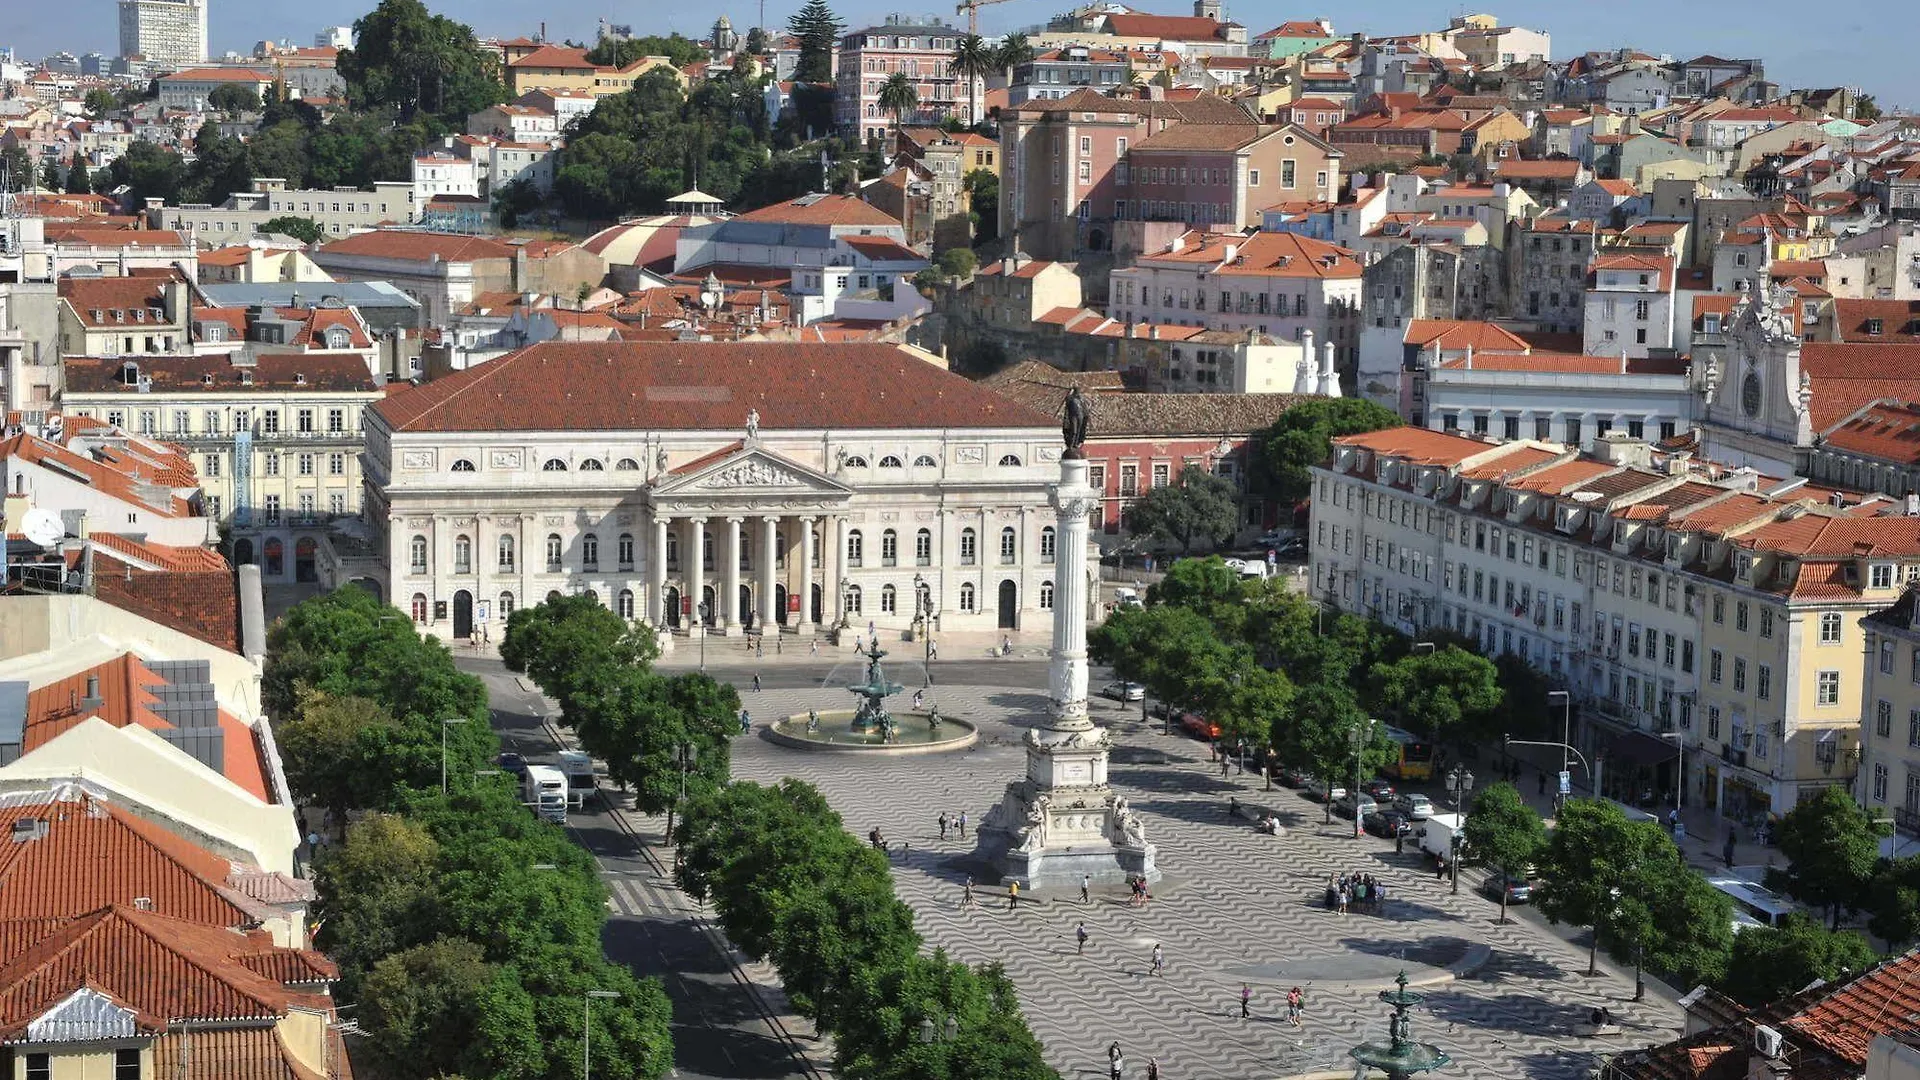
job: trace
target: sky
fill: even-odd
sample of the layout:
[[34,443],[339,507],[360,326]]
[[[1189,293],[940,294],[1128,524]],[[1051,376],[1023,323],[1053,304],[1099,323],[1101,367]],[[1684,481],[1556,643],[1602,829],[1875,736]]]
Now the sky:
[[[1557,60],[1590,49],[1626,46],[1683,60],[1705,53],[1732,58],[1761,57],[1769,77],[1787,87],[1856,84],[1886,107],[1920,105],[1920,67],[1911,60],[1912,8],[1898,0],[1845,0],[1836,8],[1777,0],[1624,0],[1579,4],[1534,0],[1470,8],[1387,0],[1364,0],[1347,4],[1226,0],[1226,14],[1256,34],[1283,21],[1329,15],[1339,33],[1393,34],[1438,27],[1452,14],[1486,10],[1507,23],[1550,31]],[[700,37],[723,12],[742,34],[760,18],[758,0],[728,0],[686,5],[657,0],[598,5],[587,0],[549,0],[537,6],[514,0],[427,0],[431,8],[470,23],[482,35],[533,35],[544,17],[550,39],[590,39],[599,19],[632,25],[636,33],[678,32]],[[374,5],[371,0],[209,0],[214,53],[250,51],[256,41],[286,39],[305,45],[326,25],[348,25]],[[0,4],[0,46],[12,46],[23,60],[59,51],[112,53],[118,48],[115,0],[72,0],[56,5],[7,0]],[[980,32],[989,36],[1039,24],[1074,5],[1073,0],[1006,0],[980,9]],[[933,13],[961,25],[950,0],[828,0],[849,26],[880,23],[889,12]],[[1191,14],[1190,0],[1133,0],[1132,7],[1164,14]],[[765,0],[766,21],[779,27],[803,0]]]

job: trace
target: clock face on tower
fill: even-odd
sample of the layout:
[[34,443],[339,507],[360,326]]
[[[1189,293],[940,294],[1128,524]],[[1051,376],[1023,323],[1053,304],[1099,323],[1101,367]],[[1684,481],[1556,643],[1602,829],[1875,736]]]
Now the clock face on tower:
[[1758,416],[1762,402],[1761,380],[1757,372],[1750,371],[1743,381],[1741,392],[1741,404],[1748,417]]

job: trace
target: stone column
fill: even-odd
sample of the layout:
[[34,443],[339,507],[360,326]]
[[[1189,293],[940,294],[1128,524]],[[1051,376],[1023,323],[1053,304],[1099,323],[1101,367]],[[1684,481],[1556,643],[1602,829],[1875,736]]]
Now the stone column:
[[777,530],[780,519],[777,515],[762,517],[762,564],[759,568],[760,592],[758,607],[758,615],[762,632],[777,632],[776,591],[778,554],[777,545]]
[[1086,554],[1089,537],[1089,514],[1096,494],[1088,485],[1089,465],[1083,458],[1066,458],[1061,461],[1061,480],[1051,496],[1057,515],[1053,640],[1049,657],[1055,728],[1092,728],[1087,712],[1088,675],[1086,637],[1088,591]]
[[836,626],[841,610],[841,592],[843,588],[844,519],[838,515],[825,518],[822,541],[826,549],[823,553],[823,572],[822,609],[819,622]]
[[[705,627],[699,614],[704,592],[705,527],[708,520],[704,515],[687,518],[690,534],[691,545],[683,545],[683,562],[688,563],[685,578],[687,585],[687,594],[691,601],[690,616],[688,620],[689,634],[705,635]],[[690,559],[685,557],[690,550]]]
[[666,619],[664,600],[666,576],[666,554],[669,519],[656,511],[653,516],[647,557],[648,575],[646,612],[648,622],[658,631],[664,630]]
[[740,565],[742,552],[742,523],[744,519],[738,516],[728,516],[726,520],[725,564],[721,577],[724,583],[725,595],[720,602],[718,610],[724,614],[721,630],[726,633],[731,633],[739,630],[745,614],[739,610]]
[[799,626],[801,632],[806,632],[819,622],[819,613],[812,600],[812,586],[814,579],[812,565],[815,547],[813,539],[813,530],[818,519],[813,517],[800,517],[799,521],[800,537],[798,586],[801,603]]

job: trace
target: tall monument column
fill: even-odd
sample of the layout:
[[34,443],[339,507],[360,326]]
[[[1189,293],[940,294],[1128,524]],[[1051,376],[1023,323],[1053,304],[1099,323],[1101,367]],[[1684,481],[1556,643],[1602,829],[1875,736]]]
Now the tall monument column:
[[1049,497],[1056,516],[1054,631],[1050,657],[1048,717],[1039,725],[1028,730],[1024,739],[1027,758],[1025,776],[1009,784],[1001,802],[992,808],[980,825],[977,855],[995,865],[1002,881],[1017,881],[1029,887],[1078,885],[1084,875],[1101,884],[1118,884],[1133,878],[1159,880],[1155,848],[1145,840],[1143,820],[1108,786],[1109,734],[1089,717],[1086,639],[1089,582],[1087,570],[1090,517],[1100,495],[1088,484],[1089,466],[1081,450],[1091,418],[1088,404],[1076,388],[1067,398],[1063,428],[1067,449],[1061,460],[1060,480]]

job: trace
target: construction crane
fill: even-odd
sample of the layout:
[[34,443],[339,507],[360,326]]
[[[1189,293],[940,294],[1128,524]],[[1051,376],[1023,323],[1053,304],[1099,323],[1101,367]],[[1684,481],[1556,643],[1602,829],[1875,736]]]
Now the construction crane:
[[968,17],[968,31],[970,35],[978,36],[978,9],[983,6],[999,3],[1007,2],[1007,0],[962,0],[956,6],[956,13],[965,12]]

